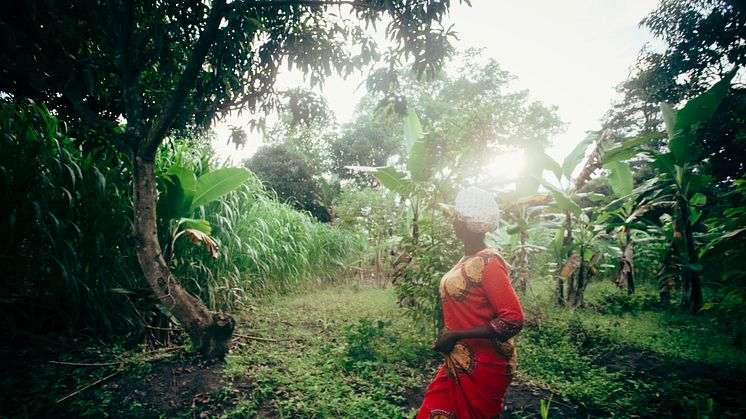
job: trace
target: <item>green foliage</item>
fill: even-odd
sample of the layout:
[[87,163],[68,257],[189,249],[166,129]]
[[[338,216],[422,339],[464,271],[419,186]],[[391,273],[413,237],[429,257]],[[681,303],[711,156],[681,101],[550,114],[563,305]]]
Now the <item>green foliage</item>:
[[395,283],[396,292],[406,313],[430,332],[437,334],[443,326],[443,321],[439,289],[440,279],[463,255],[462,246],[454,234],[450,222],[442,217],[429,217],[424,220],[423,230],[424,234],[419,245],[415,246],[410,243],[405,244],[404,249],[417,262],[406,265],[404,269],[402,279]]
[[308,161],[299,153],[285,145],[263,146],[248,160],[243,164],[253,172],[265,183],[268,188],[273,190],[281,202],[287,202],[298,210],[307,211],[321,221],[330,221],[329,214],[324,207],[319,204],[318,200],[321,190],[315,178],[314,173]]
[[617,292],[609,292],[602,294],[599,300],[589,307],[603,313],[609,313],[619,315],[626,313],[635,313],[642,311],[654,309],[661,306],[658,294],[653,292],[638,292],[631,294],[625,294]]
[[[404,417],[414,414],[407,395],[419,393],[421,385],[434,375],[430,362],[434,354],[429,349],[429,341],[411,321],[399,315],[394,296],[390,289],[357,284],[330,289],[315,290],[271,301],[263,300],[251,316],[252,327],[280,339],[277,343],[249,342],[227,357],[226,374],[234,379],[249,379],[252,385],[240,407],[243,411],[297,417]],[[303,327],[275,327],[278,321]]]
[[126,240],[131,231],[129,173],[108,163],[117,156],[111,148],[97,148],[87,155],[73,145],[72,140],[64,131],[63,124],[42,105],[26,102],[22,104],[0,103],[0,242],[0,252],[6,268],[3,284],[4,296],[1,300],[3,331],[11,335],[24,331],[52,330],[63,331],[83,327],[106,331],[135,323],[137,319],[126,297],[114,291],[118,288],[139,289],[143,284],[136,270],[137,263]]
[[[130,172],[108,164],[115,152],[105,147],[85,156],[63,132],[60,123],[41,106],[3,104],[0,110],[2,190],[2,252],[9,271],[5,278],[5,297],[1,300],[4,330],[11,335],[25,331],[75,330],[85,328],[100,331],[102,337],[135,330],[153,305],[127,238],[131,235]],[[356,258],[361,245],[355,234],[316,222],[286,205],[274,202],[254,177],[243,169],[222,169],[217,167],[210,152],[197,143],[177,143],[173,146],[177,152],[159,159],[158,165],[163,168],[161,204],[158,209],[172,216],[199,215],[205,219],[181,218],[173,221],[174,235],[190,230],[208,234],[221,249],[217,259],[184,240],[173,243],[173,266],[183,283],[213,309],[236,308],[249,294],[288,289],[305,283],[335,280]],[[169,234],[169,219],[162,219],[162,233]],[[242,186],[234,192],[225,193],[241,181]],[[198,192],[202,200],[191,199]]]

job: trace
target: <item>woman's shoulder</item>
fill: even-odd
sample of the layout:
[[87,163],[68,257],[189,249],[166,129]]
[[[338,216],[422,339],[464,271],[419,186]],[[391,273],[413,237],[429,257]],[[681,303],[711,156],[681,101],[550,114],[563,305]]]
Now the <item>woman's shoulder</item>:
[[498,250],[489,247],[484,249],[477,253],[484,260],[485,264],[489,264],[489,263],[497,261],[502,262],[504,265],[505,263],[504,259]]

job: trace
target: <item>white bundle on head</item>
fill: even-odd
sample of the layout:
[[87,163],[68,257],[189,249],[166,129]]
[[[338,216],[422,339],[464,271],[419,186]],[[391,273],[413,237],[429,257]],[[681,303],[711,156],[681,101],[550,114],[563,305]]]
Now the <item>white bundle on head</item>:
[[455,206],[456,218],[464,222],[467,228],[472,231],[480,233],[484,233],[495,230],[498,226],[499,222],[499,207],[490,193],[482,189],[475,187],[468,187],[460,191],[457,195],[455,202]]

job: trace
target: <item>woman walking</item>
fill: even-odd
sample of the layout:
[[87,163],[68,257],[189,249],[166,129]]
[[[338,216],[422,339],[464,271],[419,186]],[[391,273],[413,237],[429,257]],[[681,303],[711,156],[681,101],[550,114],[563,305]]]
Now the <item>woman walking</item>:
[[485,233],[496,229],[499,221],[499,208],[488,192],[471,186],[459,192],[455,204],[454,230],[464,247],[464,256],[441,280],[439,287],[446,329],[432,345],[435,350],[444,354],[445,362],[427,391],[416,419],[443,419],[498,418],[503,408],[503,397],[515,370],[517,359],[513,337],[523,327],[523,313],[518,299],[510,283],[506,265],[499,253],[485,245]]

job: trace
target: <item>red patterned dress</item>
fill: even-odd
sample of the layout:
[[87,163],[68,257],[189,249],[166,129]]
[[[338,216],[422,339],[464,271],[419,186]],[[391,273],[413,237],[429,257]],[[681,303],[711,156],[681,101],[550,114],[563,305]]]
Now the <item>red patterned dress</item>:
[[440,291],[446,328],[450,330],[470,329],[487,324],[496,334],[497,338],[463,339],[457,343],[428,389],[416,419],[445,419],[496,418],[500,416],[503,406],[503,396],[512,378],[517,361],[513,337],[523,326],[523,314],[519,301],[510,283],[505,262],[495,250],[485,249],[472,256],[462,258],[441,280]]

